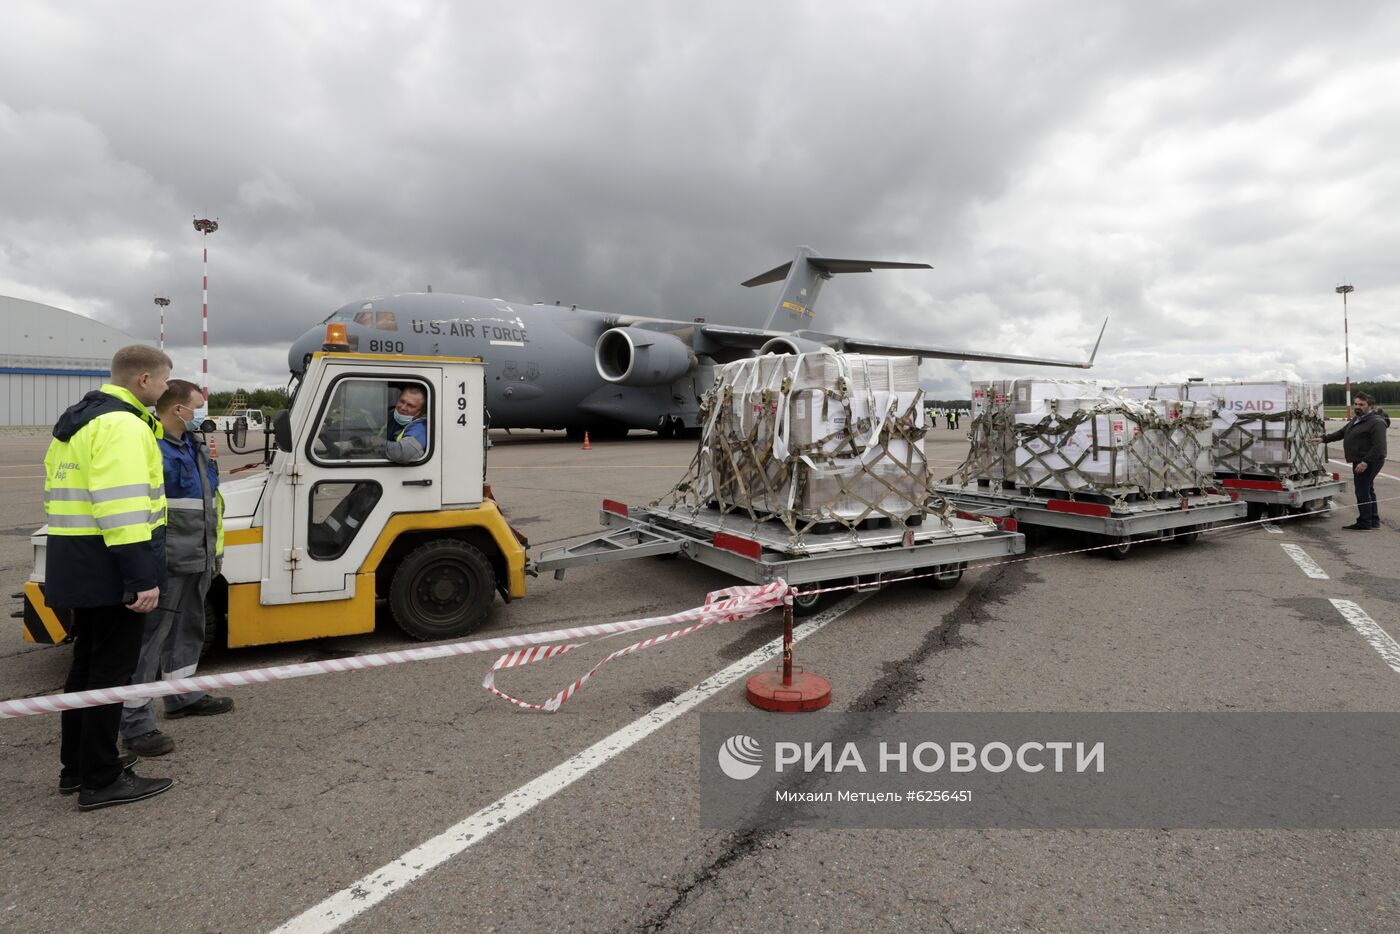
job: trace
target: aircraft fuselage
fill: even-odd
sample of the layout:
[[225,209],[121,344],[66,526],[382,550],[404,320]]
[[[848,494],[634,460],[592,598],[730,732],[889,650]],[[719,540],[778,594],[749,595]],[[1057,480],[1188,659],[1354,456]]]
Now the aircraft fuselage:
[[321,349],[327,322],[345,323],[352,350],[360,353],[479,357],[487,364],[487,404],[493,427],[608,431],[619,427],[656,428],[665,415],[693,426],[699,398],[708,384],[708,367],[699,367],[671,384],[645,387],[619,385],[602,380],[594,361],[594,348],[603,332],[638,319],[557,305],[527,305],[500,300],[439,293],[408,293],[358,301],[345,305],[296,341],[289,354],[289,365],[294,373],[302,370],[306,356]]

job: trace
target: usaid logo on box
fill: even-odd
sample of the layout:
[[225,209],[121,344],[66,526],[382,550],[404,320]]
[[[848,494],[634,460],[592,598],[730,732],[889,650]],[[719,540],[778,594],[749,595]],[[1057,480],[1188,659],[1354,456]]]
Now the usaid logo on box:
[[1272,412],[1276,410],[1276,404],[1274,400],[1264,399],[1225,399],[1221,410],[1236,413],[1247,413]]

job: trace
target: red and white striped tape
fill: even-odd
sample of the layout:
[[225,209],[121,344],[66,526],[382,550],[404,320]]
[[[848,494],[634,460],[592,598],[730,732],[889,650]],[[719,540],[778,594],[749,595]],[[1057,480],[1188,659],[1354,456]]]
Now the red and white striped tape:
[[737,587],[708,594],[705,606],[672,617],[675,622],[691,621],[692,625],[640,641],[611,653],[578,679],[542,703],[527,702],[497,689],[494,682],[496,671],[522,667],[561,655],[580,647],[579,643],[539,646],[509,653],[500,657],[488,672],[482,686],[497,696],[522,708],[555,712],[587,683],[596,672],[610,661],[689,634],[714,625],[749,618],[782,605],[789,587],[783,582],[777,581],[766,585]]
[[[213,690],[449,657],[542,645],[567,640],[606,636],[659,627],[703,621],[703,625],[752,617],[781,605],[787,585],[780,580],[769,584],[736,587],[708,594],[705,606],[665,616],[433,646],[345,658],[91,690],[0,701],[0,719],[10,719],[184,693]],[[555,646],[546,646],[552,656],[568,649]],[[651,643],[674,637],[675,633],[647,642]],[[573,694],[585,678],[566,692]]]

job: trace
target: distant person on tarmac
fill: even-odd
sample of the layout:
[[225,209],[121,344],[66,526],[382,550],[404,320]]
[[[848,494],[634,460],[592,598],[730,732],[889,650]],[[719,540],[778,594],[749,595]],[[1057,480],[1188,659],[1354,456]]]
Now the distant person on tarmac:
[[[146,616],[155,610],[166,579],[165,555],[166,511],[163,470],[157,441],[164,429],[147,409],[164,394],[172,362],[163,352],[142,344],[119,349],[111,362],[111,382],[89,393],[59,416],[45,460],[45,511],[48,525],[44,596],[49,606],[71,609],[74,646],[65,692],[129,685],[136,667]],[[174,782],[167,778],[140,778],[132,771],[138,756],[119,757],[117,743],[122,707],[118,703],[61,712],[60,793],[79,793],[79,808],[89,810],[142,800],[166,791]]]
[[[165,434],[159,441],[168,508],[165,555],[168,580],[156,611],[147,616],[133,684],[194,676],[203,649],[206,629],[205,599],[222,558],[222,501],[218,489],[218,470],[197,430],[196,411],[204,402],[200,388],[190,381],[172,379],[155,406]],[[143,757],[163,756],[175,748],[175,739],[157,729],[152,699],[126,701],[119,728],[126,748]],[[233,699],[196,692],[165,697],[166,719],[223,714],[233,709]]]
[[1343,440],[1343,458],[1353,466],[1355,491],[1359,514],[1355,523],[1342,527],[1348,530],[1377,530],[1380,525],[1374,485],[1375,479],[1382,469],[1387,452],[1387,430],[1390,424],[1390,417],[1374,406],[1374,397],[1362,392],[1353,396],[1354,417],[1338,430],[1310,440],[1316,443]]

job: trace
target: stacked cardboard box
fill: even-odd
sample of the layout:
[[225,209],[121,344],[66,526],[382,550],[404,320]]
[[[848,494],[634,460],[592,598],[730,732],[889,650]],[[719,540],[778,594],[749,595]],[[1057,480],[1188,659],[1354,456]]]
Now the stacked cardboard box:
[[831,520],[847,523],[886,518],[900,520],[923,511],[930,492],[923,442],[926,425],[917,359],[826,353],[754,357],[716,368],[714,385],[707,396],[695,495],[722,508],[800,521]]
[[1137,400],[1104,391],[1092,382],[1072,380],[1023,379],[975,382],[972,387],[974,417],[971,453],[962,470],[966,482],[972,477],[1032,491],[1106,494],[1115,497],[1132,493],[1152,495],[1208,486],[1211,466],[1211,406],[1187,400]]
[[1216,474],[1280,479],[1328,472],[1322,448],[1307,439],[1325,433],[1322,384],[1297,381],[1252,381],[1216,380],[1175,385],[1126,387],[1120,392],[1140,397],[1188,399],[1210,404],[1213,408],[1213,469]]

